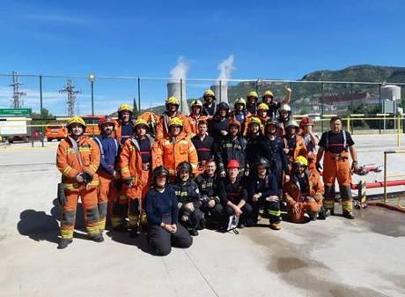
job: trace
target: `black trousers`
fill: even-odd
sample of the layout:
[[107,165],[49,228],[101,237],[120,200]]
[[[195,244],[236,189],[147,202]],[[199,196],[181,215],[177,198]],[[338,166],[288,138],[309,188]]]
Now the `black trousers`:
[[[253,209],[251,205],[249,203],[245,203],[245,204],[241,209],[243,213],[242,212],[239,223],[241,223],[246,224],[251,218],[253,213]],[[224,213],[224,223],[227,227],[229,217],[235,214],[233,209],[229,206],[225,206],[223,213]]]
[[223,207],[220,203],[216,203],[216,205],[212,208],[208,207],[208,204],[201,207],[200,210],[204,213],[207,223],[216,223],[221,222],[223,214]]
[[160,226],[154,225],[149,225],[149,243],[152,255],[163,256],[168,255],[171,251],[172,246],[182,248],[189,248],[192,244],[193,240],[189,233],[181,224],[177,224],[177,232],[172,234],[168,232]]

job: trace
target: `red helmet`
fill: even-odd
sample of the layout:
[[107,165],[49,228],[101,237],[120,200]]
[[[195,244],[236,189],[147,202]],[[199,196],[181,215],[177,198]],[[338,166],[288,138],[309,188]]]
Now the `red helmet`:
[[314,124],[313,120],[309,117],[303,117],[300,122],[300,128],[302,128],[306,126],[313,126]]
[[105,116],[105,117],[100,119],[98,124],[100,129],[101,129],[103,125],[108,124],[113,124],[115,127],[115,122],[113,118],[109,116]]
[[227,169],[238,168],[239,170],[240,166],[240,165],[238,161],[236,160],[229,160],[227,165]]

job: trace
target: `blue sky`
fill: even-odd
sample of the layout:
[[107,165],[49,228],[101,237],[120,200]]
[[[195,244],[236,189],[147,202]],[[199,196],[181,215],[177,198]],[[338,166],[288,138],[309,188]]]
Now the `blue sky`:
[[[296,79],[311,71],[322,69],[338,69],[355,64],[371,64],[405,66],[404,5],[403,1],[344,0],[337,1],[172,1],[28,1],[3,0],[0,9],[0,73],[8,73],[15,70],[21,73],[33,73],[86,76],[90,71],[99,76],[108,75],[135,75],[167,78],[179,57],[184,57],[188,65],[188,78],[218,78],[218,64],[231,55],[235,56],[232,78],[271,78]],[[110,98],[115,102],[136,95],[133,81],[119,82],[116,88],[112,82],[97,82],[96,94],[100,104]],[[156,98],[154,89],[165,89],[165,82],[146,82],[143,91]],[[8,104],[6,98],[8,80],[0,78],[0,106]],[[64,79],[46,83],[47,91],[56,98],[57,89],[63,87]],[[84,81],[75,81],[81,91],[83,100],[88,102],[88,84]],[[37,85],[36,80],[24,81],[25,87],[33,92]],[[199,92],[206,87],[196,85],[195,89],[187,93]],[[82,106],[86,111],[89,107],[87,103]],[[111,93],[114,88],[122,90]]]

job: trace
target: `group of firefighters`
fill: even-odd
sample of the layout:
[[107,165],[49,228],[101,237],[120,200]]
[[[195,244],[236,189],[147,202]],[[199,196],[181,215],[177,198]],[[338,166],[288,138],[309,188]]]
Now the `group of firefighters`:
[[179,111],[180,103],[176,96],[166,99],[165,111],[158,116],[148,111],[135,118],[131,106],[123,103],[118,110],[118,121],[108,116],[99,121],[101,134],[93,138],[85,135],[86,123],[77,115],[67,122],[69,136],[60,142],[57,152],[57,167],[62,174],[61,189],[58,196],[62,207],[59,249],[65,248],[72,242],[77,204],[80,197],[84,211],[86,230],[90,239],[101,243],[108,216],[113,230],[128,232],[132,238],[146,231],[149,235],[149,241],[153,254],[164,255],[169,253],[172,244],[182,247],[189,247],[199,230],[206,228],[226,231],[233,227],[241,228],[257,225],[260,215],[269,219],[271,229],[280,231],[282,219],[298,223],[324,218],[334,214],[335,192],[335,179],[338,183],[344,217],[352,220],[351,174],[358,169],[357,156],[350,133],[342,129],[342,121],[338,116],[330,119],[330,131],[323,133],[320,140],[313,130],[314,123],[310,117],[303,117],[299,123],[293,118],[290,106],[291,89],[286,88],[286,96],[278,103],[270,90],[265,91],[260,101],[257,92],[252,91],[244,98],[236,99],[233,109],[225,102],[216,102],[215,94],[210,90],[205,90],[202,100],[191,101],[191,114],[185,115]]

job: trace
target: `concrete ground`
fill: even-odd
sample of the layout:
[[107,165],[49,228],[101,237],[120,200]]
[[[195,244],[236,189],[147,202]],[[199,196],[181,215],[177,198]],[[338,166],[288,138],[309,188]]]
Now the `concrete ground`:
[[[356,219],[352,221],[336,216],[302,225],[283,223],[283,229],[277,232],[269,229],[263,219],[261,227],[240,230],[239,236],[232,233],[222,234],[204,229],[195,239],[192,247],[186,250],[176,249],[167,257],[154,257],[149,254],[145,238],[130,239],[127,234],[107,232],[105,243],[96,243],[87,240],[79,230],[73,243],[65,250],[57,250],[59,209],[56,205],[56,185],[60,177],[54,165],[56,142],[44,148],[31,149],[24,145],[14,145],[0,150],[0,296],[157,296],[163,294],[167,296],[381,296],[405,296],[405,259],[401,257],[405,247],[405,215],[373,206],[355,213]],[[360,163],[380,162],[383,149],[392,146],[382,138],[378,141],[363,137],[354,138],[358,144]],[[389,166],[389,171],[405,175],[405,155],[393,155],[393,161]]]

